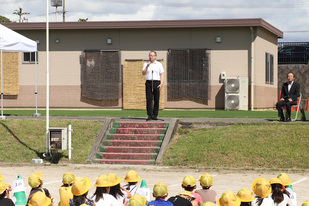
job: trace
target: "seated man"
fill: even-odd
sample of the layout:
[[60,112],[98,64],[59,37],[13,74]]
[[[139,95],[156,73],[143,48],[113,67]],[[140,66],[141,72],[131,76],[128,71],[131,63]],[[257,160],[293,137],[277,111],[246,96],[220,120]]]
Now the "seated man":
[[[282,87],[281,98],[279,102],[277,102],[276,107],[278,111],[278,113],[280,117],[280,121],[291,121],[290,117],[291,113],[291,106],[297,104],[297,97],[299,96],[300,90],[300,85],[296,82],[294,80],[295,77],[293,73],[291,72],[290,71],[287,75],[288,82],[284,83]],[[285,120],[282,107],[285,106],[287,111],[286,118]]]

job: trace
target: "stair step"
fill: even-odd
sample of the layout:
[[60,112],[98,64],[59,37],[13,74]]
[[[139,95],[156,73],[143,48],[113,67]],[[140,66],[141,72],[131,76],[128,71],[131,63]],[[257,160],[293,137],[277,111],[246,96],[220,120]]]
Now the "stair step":
[[147,141],[133,140],[135,141],[127,140],[104,140],[103,142],[103,146],[120,146],[127,147],[125,146],[140,147],[156,147],[161,146],[162,142],[163,141]]
[[110,146],[106,147],[102,146],[104,147],[100,147],[100,152],[115,152],[124,153],[124,152],[131,153],[158,153],[160,151],[160,147],[122,147]]
[[113,127],[118,128],[167,128],[169,125],[169,123],[159,122],[114,122],[113,125]]
[[143,165],[153,165],[155,164],[155,160],[132,160],[116,159],[95,159],[94,162],[97,162],[103,164],[122,164]]
[[112,139],[117,140],[154,140],[161,140],[165,137],[164,136],[163,134],[131,134],[107,134],[107,139],[112,140]]
[[148,160],[153,159],[154,161],[157,157],[157,153],[107,153],[99,152],[101,153],[97,153],[96,157],[99,159],[121,159],[144,160]]
[[111,128],[110,131],[110,133],[115,134],[165,134],[167,130],[166,128]]

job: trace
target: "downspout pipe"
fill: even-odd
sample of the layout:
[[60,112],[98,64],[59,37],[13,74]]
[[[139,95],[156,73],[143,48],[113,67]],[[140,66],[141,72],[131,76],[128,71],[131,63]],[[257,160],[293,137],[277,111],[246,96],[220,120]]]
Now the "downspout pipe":
[[251,66],[250,71],[251,75],[250,79],[251,93],[250,97],[251,97],[251,103],[250,107],[252,112],[254,109],[254,43],[255,37],[254,28],[252,27],[250,27],[251,35],[251,50],[250,54],[251,58],[250,57],[251,62]]

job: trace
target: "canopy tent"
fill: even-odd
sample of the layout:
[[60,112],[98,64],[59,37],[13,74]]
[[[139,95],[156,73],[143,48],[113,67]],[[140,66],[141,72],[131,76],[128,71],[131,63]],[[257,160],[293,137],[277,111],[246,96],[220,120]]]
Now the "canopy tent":
[[[1,110],[1,115],[2,119],[4,118],[3,113],[3,52],[36,52],[37,50],[37,44],[35,41],[31,40],[24,36],[0,24],[0,40],[1,60]],[[36,64],[35,62],[35,66],[36,68]],[[35,61],[36,63],[36,58]]]

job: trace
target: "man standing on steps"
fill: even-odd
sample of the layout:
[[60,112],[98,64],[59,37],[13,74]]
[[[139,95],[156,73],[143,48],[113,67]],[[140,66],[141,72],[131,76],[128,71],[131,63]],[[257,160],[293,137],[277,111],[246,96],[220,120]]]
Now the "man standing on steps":
[[145,75],[146,79],[146,84],[145,82],[146,90],[146,98],[147,106],[146,104],[148,119],[147,117],[146,121],[154,120],[158,120],[157,115],[158,117],[159,104],[160,92],[163,86],[164,78],[164,70],[162,64],[156,60],[157,56],[157,54],[154,50],[149,53],[149,61],[144,63],[142,71],[142,74]]

